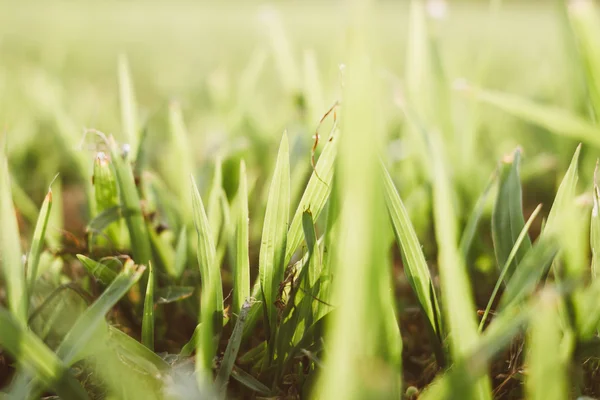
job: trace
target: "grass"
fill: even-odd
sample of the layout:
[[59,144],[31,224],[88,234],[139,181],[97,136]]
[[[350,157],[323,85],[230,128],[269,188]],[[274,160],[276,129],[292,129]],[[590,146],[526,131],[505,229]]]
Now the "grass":
[[[437,17],[432,2],[413,0],[402,5],[356,1],[351,4],[281,3],[275,9],[248,3],[237,8],[186,3],[152,3],[142,15],[138,4],[39,4],[35,12],[0,3],[0,119],[6,126],[0,145],[0,397],[86,399],[291,398],[516,399],[600,397],[599,236],[597,161],[600,105],[598,35],[600,8],[592,1],[517,4],[508,1],[450,4],[446,14]],[[97,18],[93,36],[81,17],[91,13]]]

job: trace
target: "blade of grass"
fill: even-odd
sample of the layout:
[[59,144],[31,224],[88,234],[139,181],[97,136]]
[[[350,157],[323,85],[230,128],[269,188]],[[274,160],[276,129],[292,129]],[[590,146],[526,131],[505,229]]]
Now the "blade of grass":
[[250,284],[249,245],[249,223],[248,200],[246,169],[245,162],[242,160],[240,164],[239,183],[237,198],[237,210],[234,258],[234,273],[233,306],[233,313],[239,313],[243,304],[250,295]]
[[[435,226],[435,234],[439,249],[439,265],[440,281],[442,294],[445,300],[443,304],[450,335],[450,352],[454,362],[459,363],[466,359],[478,341],[479,337],[475,317],[475,308],[465,264],[458,249],[457,224],[452,198],[451,187],[446,172],[440,138],[434,133],[431,137],[431,151],[433,163],[433,203]],[[465,398],[492,399],[490,379],[486,376],[479,379],[475,385],[465,394]]]
[[150,242],[143,215],[141,209],[139,196],[131,169],[121,155],[117,145],[112,137],[107,140],[111,151],[111,162],[114,169],[120,196],[121,205],[125,211],[125,218],[129,232],[134,260],[139,264],[146,264],[152,259]]
[[15,319],[23,326],[27,326],[28,299],[27,292],[27,286],[22,257],[19,232],[11,191],[11,186],[7,159],[4,152],[4,139],[0,143],[0,253],[2,256],[2,270],[4,275],[8,306]]
[[187,237],[187,231],[186,227],[183,227],[180,232],[175,251],[175,257],[173,265],[174,271],[174,276],[177,280],[181,277],[185,269],[187,262],[187,246],[188,242]]
[[517,117],[540,126],[555,134],[574,139],[580,140],[600,148],[600,129],[582,118],[570,112],[557,107],[546,105],[542,105],[521,97],[504,93],[477,88],[468,88],[467,93],[472,95],[478,100],[489,104]]
[[142,324],[142,344],[152,351],[154,351],[154,296],[155,286],[154,269],[150,261],[148,269],[149,274],[144,302],[144,306]]
[[528,232],[533,222],[541,210],[542,206],[540,203],[532,213],[520,233],[515,242],[514,246],[505,262],[489,300],[479,325],[479,333],[483,330],[484,325],[490,310],[494,302],[499,289],[503,282],[509,267]]
[[569,398],[568,366],[558,349],[562,347],[563,335],[561,324],[561,319],[558,313],[559,303],[559,295],[550,289],[541,293],[538,307],[532,318],[532,324],[527,343],[529,350],[527,354],[528,375],[524,385],[529,399],[536,400],[558,400]]
[[591,272],[593,279],[597,279],[600,271],[600,217],[599,213],[600,207],[600,188],[597,179],[600,162],[600,160],[597,160],[596,167],[594,174],[593,193],[593,205],[590,224],[590,246],[592,254]]
[[[512,155],[504,158],[500,171],[500,175],[499,188],[492,216],[492,235],[497,262],[498,267],[503,266],[506,262],[525,223],[523,215],[522,196],[522,192],[519,174],[520,154],[520,150],[516,149]],[[511,278],[524,256],[531,248],[531,240],[527,234],[517,251],[506,273],[506,283]]]
[[118,274],[110,268],[104,264],[100,262],[91,259],[81,254],[76,255],[81,262],[89,273],[105,285],[108,285],[114,281]]
[[268,365],[274,356],[277,313],[275,302],[279,285],[284,280],[285,260],[285,253],[287,238],[290,201],[290,172],[288,138],[286,132],[283,133],[269,192],[263,228],[259,258],[259,269],[260,283],[264,298],[264,303],[271,332],[269,341],[268,362],[263,365]]
[[72,375],[65,364],[31,331],[24,328],[22,323],[17,320],[0,306],[0,324],[2,328],[0,332],[0,345],[8,352],[24,367],[26,371],[34,376],[46,386],[53,389],[61,397],[67,399],[88,399],[88,395],[80,384]]
[[31,243],[31,247],[27,259],[27,269],[26,269],[29,280],[28,284],[29,292],[29,296],[33,295],[35,283],[37,279],[39,261],[45,240],[45,234],[48,223],[50,213],[52,206],[52,191],[50,187],[48,192],[41,207]]
[[387,207],[395,234],[397,242],[400,246],[404,260],[404,270],[409,283],[415,293],[431,327],[437,338],[441,342],[443,335],[441,328],[441,315],[439,305],[433,287],[431,275],[420,244],[407,211],[402,201],[386,168],[382,163],[383,176]]
[[67,365],[71,365],[79,359],[85,351],[86,346],[104,320],[105,316],[110,310],[129,290],[140,278],[145,270],[145,266],[136,266],[130,258],[125,264],[123,270],[106,289],[98,299],[79,316],[76,322],[63,339],[56,351],[57,356]]
[[169,286],[165,287],[156,289],[155,294],[155,299],[154,304],[168,304],[182,300],[191,297],[195,289],[194,287],[190,286]]
[[212,380],[212,362],[216,352],[215,333],[220,334],[222,323],[223,299],[220,268],[216,256],[216,251],[213,239],[213,232],[210,227],[204,206],[194,179],[191,176],[192,192],[192,201],[195,227],[198,235],[197,244],[197,257],[200,270],[202,285],[199,336],[196,345],[196,379],[200,388],[206,387]]
[[225,400],[227,393],[227,388],[229,380],[241,343],[244,325],[249,311],[251,307],[251,304],[247,299],[243,304],[241,308],[233,331],[227,345],[220,368],[215,381],[216,388],[220,393],[220,398]]

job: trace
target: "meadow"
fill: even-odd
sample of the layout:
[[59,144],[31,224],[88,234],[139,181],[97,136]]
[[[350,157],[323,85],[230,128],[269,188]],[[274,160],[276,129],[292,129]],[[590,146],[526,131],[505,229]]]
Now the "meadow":
[[0,2],[0,399],[297,399],[600,399],[600,226],[597,163],[600,145],[600,9],[595,1],[360,1],[348,2],[100,2]]

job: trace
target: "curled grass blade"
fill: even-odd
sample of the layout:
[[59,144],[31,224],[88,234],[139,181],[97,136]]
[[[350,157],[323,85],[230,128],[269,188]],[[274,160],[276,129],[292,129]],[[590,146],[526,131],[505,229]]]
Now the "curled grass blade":
[[78,258],[89,273],[105,285],[108,285],[114,281],[118,274],[110,268],[104,264],[100,262],[91,259],[81,254],[77,254],[77,258]]
[[[498,267],[503,266],[511,253],[517,239],[525,224],[523,215],[522,194],[521,184],[519,174],[520,150],[518,149],[509,157],[504,159],[500,171],[500,175],[499,188],[492,216],[492,235]],[[506,281],[508,281],[514,273],[524,256],[531,247],[531,241],[527,233],[517,251],[506,273]]]

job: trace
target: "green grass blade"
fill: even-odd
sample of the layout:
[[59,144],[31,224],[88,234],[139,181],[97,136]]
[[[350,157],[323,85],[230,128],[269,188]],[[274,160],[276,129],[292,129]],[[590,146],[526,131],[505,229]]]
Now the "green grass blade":
[[558,294],[550,289],[541,293],[539,304],[532,318],[531,330],[527,341],[528,349],[527,357],[528,375],[525,384],[528,399],[536,400],[569,399],[569,384],[568,380],[569,368],[560,351],[564,339],[561,324],[561,319],[558,312],[560,298]]
[[[120,211],[117,185],[115,174],[111,167],[111,163],[104,153],[98,153],[94,162],[93,177],[93,183],[95,203],[95,211],[96,215],[93,222],[90,222],[89,227],[93,233],[105,232],[112,243],[108,244],[112,246],[120,246],[123,242],[121,235],[121,222],[117,222],[121,216],[120,212],[114,220],[108,217],[113,215],[107,210],[115,210]],[[100,218],[102,216],[107,218]]]
[[226,399],[228,382],[239,350],[243,334],[243,328],[251,306],[250,301],[245,301],[241,308],[233,331],[227,345],[215,383],[217,389],[220,393],[220,399]]
[[598,185],[597,176],[599,167],[599,163],[597,160],[596,169],[594,174],[593,195],[593,205],[590,224],[590,246],[592,254],[592,258],[591,271],[593,279],[597,279],[600,272],[600,198],[600,188]]
[[572,159],[568,169],[558,189],[544,229],[545,230],[552,232],[560,230],[563,223],[564,215],[566,213],[573,207],[576,194],[576,188],[578,180],[578,166],[581,149],[581,145],[578,145]]
[[[457,224],[454,207],[452,203],[452,189],[446,172],[440,138],[432,135],[431,140],[431,147],[433,163],[433,204],[435,224],[435,234],[439,249],[438,257],[441,289],[444,300],[443,305],[450,335],[450,352],[454,362],[460,362],[466,358],[479,338],[475,317],[475,307],[465,263],[458,249]],[[465,393],[465,398],[492,399],[489,377],[484,377],[477,381],[470,394]]]
[[196,343],[196,374],[197,382],[200,388],[206,387],[212,380],[212,361],[216,352],[215,333],[220,332],[222,325],[223,298],[220,268],[217,261],[215,245],[213,239],[213,232],[210,227],[204,206],[194,179],[191,176],[192,188],[192,201],[195,225],[198,237],[198,245],[197,256],[200,269],[202,283],[199,337]]
[[302,222],[302,215],[305,210],[311,210],[313,217],[316,221],[323,210],[331,192],[331,187],[333,182],[334,168],[334,164],[337,153],[337,139],[335,133],[333,133],[327,141],[312,173],[289,227],[285,256],[285,264],[289,263],[293,255],[301,244],[303,239]]
[[85,350],[88,342],[93,336],[104,321],[105,315],[129,290],[140,278],[146,267],[134,265],[133,260],[128,260],[125,264],[123,271],[115,279],[105,290],[99,298],[89,307],[84,312],[77,320],[58,347],[56,351],[57,356],[67,365],[71,365],[76,362]]
[[542,105],[518,96],[487,90],[476,88],[471,88],[468,92],[480,101],[490,104],[510,114],[522,119],[540,126],[555,134],[582,141],[598,147],[600,146],[600,129],[584,119],[560,108],[547,105]]
[[129,233],[134,260],[139,264],[147,264],[152,259],[150,242],[140,204],[140,198],[135,183],[132,171],[123,158],[117,145],[112,136],[108,142],[111,152],[111,161],[114,169],[119,191],[121,206],[125,211],[125,218]]
[[551,235],[542,235],[536,242],[532,248],[525,256],[519,268],[508,282],[500,301],[499,308],[501,310],[506,308],[521,301],[534,291],[535,288],[540,281],[547,273],[559,249],[559,246]]
[[114,281],[118,274],[110,268],[104,264],[100,262],[91,259],[81,254],[77,254],[77,257],[81,262],[89,273],[96,279],[103,283],[104,285],[108,285]]
[[15,207],[27,220],[31,224],[35,224],[38,219],[38,210],[37,206],[34,202],[19,184],[11,176],[11,182],[12,196],[14,201]]
[[124,55],[120,55],[118,61],[118,70],[119,96],[121,111],[122,126],[124,135],[131,150],[129,157],[130,161],[135,161],[139,149],[141,132],[138,124],[137,105],[127,57]]
[[221,231],[223,227],[223,223],[220,199],[222,188],[222,184],[223,180],[222,175],[222,161],[219,156],[215,162],[215,168],[207,206],[207,211],[208,223],[212,231],[213,241],[216,247],[219,245],[221,237]]
[[45,234],[48,223],[50,213],[52,206],[52,191],[50,188],[41,207],[31,243],[31,247],[27,259],[27,265],[28,285],[30,297],[33,291],[37,278],[39,262],[45,239]]
[[259,269],[260,283],[264,297],[264,305],[267,313],[271,339],[269,343],[271,349],[269,357],[272,361],[275,346],[274,337],[276,331],[277,313],[275,302],[279,285],[284,280],[285,260],[285,253],[288,228],[290,201],[290,172],[288,138],[284,131],[281,141],[272,180],[270,186],[262,234],[259,258]]
[[439,305],[434,290],[430,271],[425,259],[422,249],[406,209],[387,170],[382,164],[386,203],[396,238],[397,242],[401,248],[403,257],[405,259],[404,270],[410,285],[415,293],[432,329],[440,341],[443,336],[441,329],[441,315]]
[[495,300],[497,294],[504,280],[508,270],[522,243],[525,237],[527,237],[531,225],[541,210],[542,206],[540,203],[532,213],[520,233],[510,253],[501,270],[501,271],[486,307],[479,326],[479,330],[481,333],[488,315]]
[[[11,186],[8,166],[8,162],[4,153],[4,148],[0,148],[0,253],[2,256],[2,270],[4,275],[9,309],[17,321],[23,326],[27,325],[28,302],[26,277],[22,258],[19,231],[13,201],[11,195]],[[3,146],[4,141],[1,141],[0,147],[5,147]]]
[[269,396],[272,394],[270,389],[255,378],[243,370],[239,368],[234,367],[231,373],[231,377],[235,379],[239,383],[252,390],[264,396]]
[[112,343],[117,345],[119,349],[130,355],[130,357],[142,359],[151,364],[159,371],[164,372],[168,371],[171,366],[155,353],[130,336],[116,328],[110,325],[107,325],[110,339]]
[[142,324],[142,343],[151,350],[154,351],[154,298],[155,284],[154,269],[151,262],[149,264],[149,274],[144,302],[144,306]]
[[68,369],[52,351],[32,332],[24,328],[22,323],[18,321],[0,306],[0,324],[2,328],[0,332],[0,345],[16,359],[24,367],[26,371],[34,376],[46,386],[54,390],[60,396],[65,399],[88,399],[88,395],[79,383],[71,374]]
[[[499,268],[505,264],[514,246],[517,239],[525,224],[523,213],[521,184],[519,174],[520,154],[520,150],[516,149],[512,156],[504,159],[500,171],[500,175],[499,188],[492,216],[492,234],[497,263]],[[531,241],[528,235],[527,235],[518,249],[506,273],[506,281],[508,281],[514,273],[524,256],[531,247]]]
[[237,213],[235,229],[235,241],[234,260],[233,264],[234,270],[233,306],[233,313],[239,313],[243,304],[250,295],[250,284],[249,245],[249,222],[248,199],[246,168],[245,162],[242,160],[240,164],[239,184],[237,196]]
[[567,7],[569,20],[577,43],[580,57],[584,68],[589,98],[597,121],[600,117],[600,19],[598,16],[598,5],[592,1],[573,1],[568,3]]

